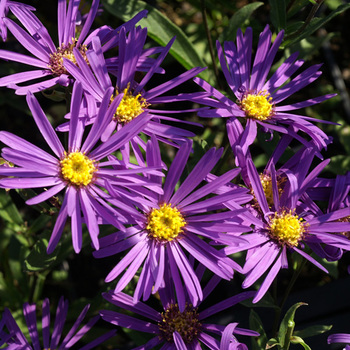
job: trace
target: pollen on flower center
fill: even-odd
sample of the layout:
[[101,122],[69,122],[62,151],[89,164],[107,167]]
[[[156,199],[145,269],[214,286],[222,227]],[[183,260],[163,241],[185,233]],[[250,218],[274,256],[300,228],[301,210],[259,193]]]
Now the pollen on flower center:
[[[120,123],[126,124],[134,119],[142,113],[150,105],[146,101],[139,92],[136,96],[130,90],[129,84],[123,91],[124,95],[113,117]],[[121,92],[116,91],[116,96]],[[111,102],[115,99],[112,95]]]
[[259,176],[267,201],[270,206],[273,204],[273,194],[272,181],[270,176],[266,174],[260,174]]
[[68,181],[71,184],[77,186],[86,186],[90,184],[97,169],[95,165],[93,160],[89,159],[86,155],[80,152],[73,152],[68,154],[65,158],[60,161],[61,170],[61,174],[64,180]]
[[[76,45],[77,40],[73,38],[72,43],[64,44],[57,48],[56,52],[50,55],[49,68],[55,76],[59,76],[63,74],[69,74],[63,64],[63,58],[67,58],[77,66],[77,62],[73,53],[73,49]],[[83,57],[86,62],[89,63],[86,54],[87,49],[86,45],[81,45],[77,47],[79,51]]]
[[300,218],[290,210],[289,212],[284,211],[281,213],[275,213],[274,217],[270,220],[269,229],[270,234],[272,238],[278,240],[282,244],[286,244],[292,246],[297,246],[299,242],[303,237],[306,231],[307,224]]
[[270,96],[270,94],[262,91],[257,94],[246,94],[243,98],[240,104],[242,109],[245,113],[247,117],[263,121],[270,118],[273,112],[273,104],[271,103],[272,99]]
[[177,208],[173,208],[169,202],[169,204],[165,204],[161,205],[159,209],[153,209],[149,214],[147,220],[147,224],[146,229],[148,230],[149,236],[161,242],[166,241],[171,241],[178,237],[179,234],[183,233],[183,228],[186,223],[182,215]]
[[[350,216],[346,216],[348,217],[341,218],[335,221],[340,222],[348,222],[346,223],[350,222]],[[350,238],[350,231],[345,231],[338,233],[348,238],[349,240]]]
[[159,330],[162,338],[169,342],[173,342],[173,334],[176,330],[178,332],[185,343],[190,343],[197,338],[200,332],[201,328],[201,324],[198,319],[199,315],[196,307],[195,309],[191,304],[187,304],[184,311],[180,312],[177,304],[171,304],[161,315],[162,321],[158,322]]

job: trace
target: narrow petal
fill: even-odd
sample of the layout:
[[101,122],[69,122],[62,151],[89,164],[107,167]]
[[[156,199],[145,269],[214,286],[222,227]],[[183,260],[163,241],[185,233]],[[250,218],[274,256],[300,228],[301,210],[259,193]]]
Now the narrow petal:
[[45,139],[47,143],[58,158],[61,158],[64,154],[65,151],[56,133],[47,118],[40,106],[36,98],[29,92],[27,95],[27,102],[32,113],[35,121],[40,131]]

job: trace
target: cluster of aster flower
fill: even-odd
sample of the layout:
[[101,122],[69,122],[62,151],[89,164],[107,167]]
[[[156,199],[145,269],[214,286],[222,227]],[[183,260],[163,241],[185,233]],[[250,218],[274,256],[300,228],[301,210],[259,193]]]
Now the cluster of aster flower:
[[[46,151],[7,131],[0,131],[0,140],[5,146],[0,153],[5,163],[0,168],[0,187],[4,189],[34,189],[38,194],[25,202],[29,205],[38,204],[58,195],[59,207],[46,252],[54,253],[69,219],[73,248],[78,254],[83,246],[83,223],[87,228],[94,251],[93,256],[99,259],[124,253],[123,257],[105,277],[105,283],[115,281],[115,288],[102,296],[111,304],[151,319],[147,322],[112,310],[100,310],[102,319],[115,325],[153,334],[154,338],[139,349],[150,349],[164,343],[163,349],[199,349],[201,343],[211,349],[247,349],[234,335],[258,336],[255,331],[239,328],[235,322],[225,326],[203,323],[204,319],[249,298],[255,303],[264,296],[281,269],[288,268],[289,257],[294,251],[322,270],[327,271],[315,257],[337,260],[350,248],[349,176],[339,176],[335,180],[319,178],[321,171],[328,163],[320,153],[332,141],[314,122],[325,122],[291,112],[319,103],[334,96],[327,95],[292,104],[281,104],[285,99],[320,77],[320,65],[312,66],[292,77],[303,64],[293,53],[267,78],[283,38],[283,31],[271,43],[272,33],[268,26],[261,32],[253,63],[253,29],[238,30],[236,41],[217,46],[221,69],[236,100],[230,99],[197,76],[204,68],[194,68],[152,88],[146,87],[155,74],[167,74],[161,66],[175,39],[164,47],[144,48],[148,30],[136,25],[148,12],[141,12],[128,22],[116,29],[105,26],[91,30],[100,2],[93,0],[88,16],[79,18],[79,1],[58,0],[58,44],[54,43],[45,27],[34,13],[35,9],[17,2],[0,0],[0,31],[5,41],[8,30],[30,55],[0,49],[0,58],[29,65],[35,69],[0,78],[0,85],[14,90],[17,95],[24,95],[36,124],[50,151]],[[222,149],[209,149],[186,176],[184,171],[192,150],[192,132],[186,127],[193,123],[173,116],[196,111],[201,118],[227,118],[227,133],[236,167],[218,176],[212,173],[223,153]],[[94,318],[77,333],[88,307],[84,309],[66,338],[59,344],[68,304],[60,299],[52,339],[49,331],[50,317],[48,300],[43,301],[43,349],[69,349],[98,321]],[[0,347],[7,343],[8,349],[41,348],[36,322],[35,305],[25,304],[24,313],[32,343],[28,342],[7,309],[4,313],[0,326]],[[54,130],[34,94],[59,85],[70,97],[70,107],[65,117],[67,121]],[[261,281],[258,291],[241,292],[201,312],[200,305],[222,279],[231,280],[235,271],[244,275],[243,289]],[[264,171],[260,175],[253,162],[250,148],[259,131],[280,139]],[[203,91],[169,95],[171,90],[193,79]],[[298,151],[284,164],[277,166],[284,152],[294,139],[299,143]],[[172,148],[175,155],[170,166],[166,166],[161,156],[161,144]],[[163,307],[160,312],[145,304],[152,294],[157,294]],[[115,334],[110,331],[83,348],[90,349]],[[195,109],[173,109],[170,104],[179,106],[185,101],[202,106]],[[136,276],[137,283],[132,296],[122,292]],[[231,255],[246,251],[245,263],[242,267]],[[115,233],[100,235],[101,225],[112,225]],[[320,199],[330,202],[325,212],[317,205]],[[212,277],[204,288],[203,275],[208,269]],[[69,143],[65,147],[60,140],[63,133]],[[315,159],[320,159],[316,168],[310,168]]]

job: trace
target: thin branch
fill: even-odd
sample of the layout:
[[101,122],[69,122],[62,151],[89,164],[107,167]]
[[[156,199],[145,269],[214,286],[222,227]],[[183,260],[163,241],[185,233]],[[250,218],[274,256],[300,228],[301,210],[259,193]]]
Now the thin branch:
[[216,78],[219,89],[221,88],[220,85],[219,72],[216,63],[211,36],[210,31],[208,26],[206,10],[205,0],[201,0],[201,9],[203,20],[205,30],[209,46],[209,50],[213,66],[214,73]]

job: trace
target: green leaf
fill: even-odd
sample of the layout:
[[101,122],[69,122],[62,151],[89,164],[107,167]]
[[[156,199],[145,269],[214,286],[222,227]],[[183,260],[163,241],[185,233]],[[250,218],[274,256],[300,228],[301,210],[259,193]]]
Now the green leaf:
[[269,0],[271,11],[271,15],[270,17],[273,25],[277,31],[280,31],[286,28],[286,4],[285,0]]
[[337,279],[339,275],[338,266],[338,261],[328,261],[327,259],[319,257],[317,254],[311,253],[311,256],[323,266],[326,268],[330,276],[336,279]]
[[278,341],[278,340],[274,338],[270,338],[272,339],[269,339],[266,345],[266,348],[264,349],[270,349],[276,346],[281,346],[281,345]]
[[[104,0],[103,2],[105,9],[115,16],[125,21],[128,21],[138,13],[144,9],[148,10],[147,18],[142,19],[138,24],[142,27],[147,27],[148,35],[154,40],[161,45],[164,46],[176,35],[176,39],[170,50],[170,54],[181,64],[187,69],[190,69],[196,67],[204,67],[205,65],[203,61],[183,31],[166,17],[158,10],[142,1],[138,0]],[[204,79],[208,78],[208,73],[205,71],[199,75]]]
[[286,50],[287,51],[291,51],[284,53],[288,55],[289,56],[292,52],[299,52],[298,59],[310,59],[312,55],[318,55],[323,44],[331,39],[334,35],[334,33],[331,33],[324,36],[316,37],[309,37],[304,39],[299,42],[298,42]]
[[344,175],[348,170],[350,167],[350,156],[348,155],[338,155],[331,157],[331,161],[329,165],[328,164],[324,171],[329,171],[335,174],[340,174]]
[[256,350],[265,349],[268,340],[261,320],[257,313],[256,313],[252,308],[250,312],[249,323],[250,329],[256,331],[261,335],[258,337],[253,337],[251,338],[253,350]]
[[307,26],[301,34],[297,36],[285,41],[284,46],[285,49],[287,47],[302,40],[303,39],[308,37],[314,32],[325,25],[328,22],[332,19],[350,8],[350,4],[348,3],[340,6],[335,10],[334,10],[325,17],[322,18],[318,17],[313,19]]
[[338,133],[340,141],[348,154],[350,155],[350,126],[348,125],[343,125]]
[[4,190],[0,190],[0,215],[3,219],[7,221],[18,225],[22,225],[23,221],[21,216],[18,211],[17,208],[12,201],[10,194]]
[[302,338],[296,336],[292,336],[291,339],[291,343],[295,344],[299,344],[303,346],[305,350],[312,350],[304,341]]
[[[51,235],[51,231],[47,231],[41,235],[31,251],[26,258],[24,262],[24,266],[26,270],[33,272],[37,272],[44,271],[48,269],[51,269],[58,264],[65,260],[68,256],[74,252],[72,244],[72,239],[70,234],[63,237],[60,241],[52,254],[47,254],[47,248],[49,240]],[[87,230],[83,230],[82,239],[82,249],[88,249],[87,247],[91,245],[90,242],[90,236]]]
[[61,91],[54,90],[50,93],[49,93],[42,91],[41,93],[47,98],[55,102],[60,102],[66,100],[66,93]]
[[247,5],[238,10],[231,18],[229,22],[228,28],[224,32],[224,33],[220,35],[219,40],[222,41],[229,40],[234,41],[234,38],[236,34],[238,28],[242,27],[245,21],[249,19],[255,10],[262,6],[265,3],[261,2],[256,2]]
[[332,325],[314,325],[316,326],[311,326],[305,329],[297,331],[294,332],[294,335],[299,337],[303,339],[305,338],[314,336],[322,334],[332,329]]
[[344,2],[341,0],[325,0],[325,4],[332,10],[336,9],[339,6]]
[[305,305],[309,305],[308,304],[301,302],[294,304],[286,313],[281,323],[278,334],[278,338],[283,347],[285,343],[285,338],[288,332],[293,326],[294,329],[294,318],[296,310],[301,306]]
[[287,24],[285,32],[287,36],[288,35],[291,34],[295,32],[299,29],[301,28],[301,26],[305,23],[302,21],[295,21],[297,22],[289,23]]
[[32,250],[26,258],[24,262],[25,269],[28,271],[33,272],[43,271],[51,267],[55,262],[57,258],[57,249],[51,255],[47,254],[48,238],[48,234],[45,234],[37,241]]
[[298,13],[306,6],[310,4],[310,0],[295,0],[292,5],[288,11],[287,16],[289,18]]

